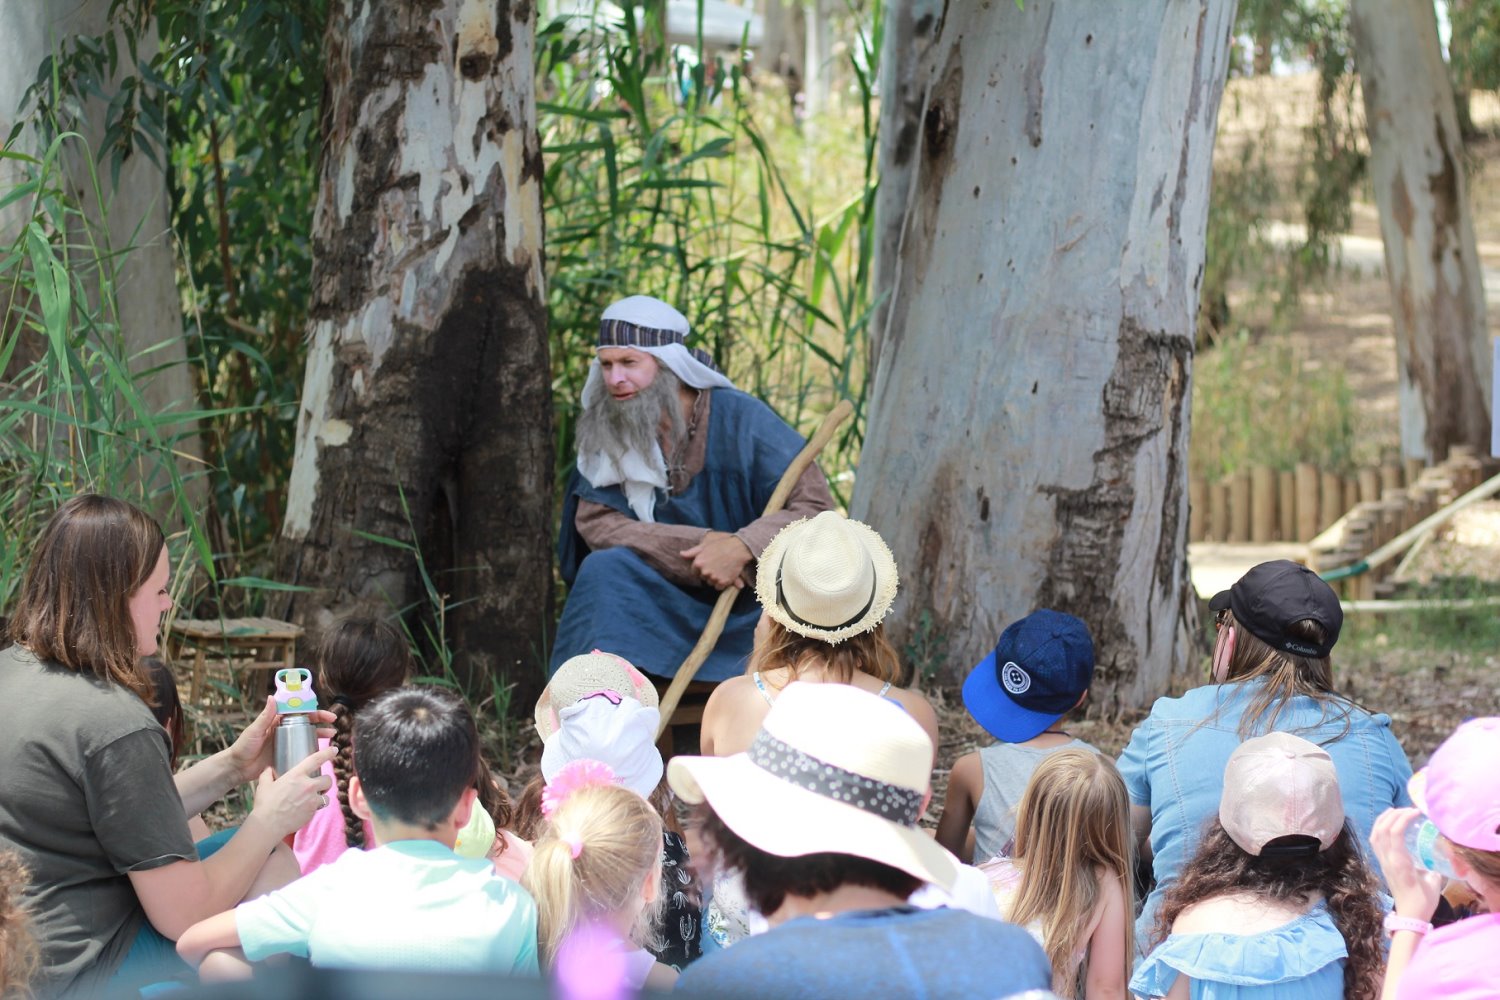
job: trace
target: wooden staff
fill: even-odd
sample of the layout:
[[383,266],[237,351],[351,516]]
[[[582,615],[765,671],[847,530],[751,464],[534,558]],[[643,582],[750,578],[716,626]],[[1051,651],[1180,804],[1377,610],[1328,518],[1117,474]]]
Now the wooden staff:
[[[659,706],[660,718],[658,737],[667,729],[684,692],[719,639],[733,605],[742,588],[732,584],[721,592],[699,640],[678,669]],[[815,433],[788,466],[764,509],[762,517],[780,512],[797,481],[831,439],[837,430],[854,412],[853,403],[842,399],[825,418]]]

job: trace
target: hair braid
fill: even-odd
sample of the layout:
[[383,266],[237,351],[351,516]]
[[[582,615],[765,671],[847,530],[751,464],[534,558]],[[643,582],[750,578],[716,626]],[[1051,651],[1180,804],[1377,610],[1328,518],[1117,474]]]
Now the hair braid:
[[354,721],[354,712],[344,704],[336,703],[331,707],[335,716],[334,735],[329,744],[338,751],[333,761],[339,805],[344,818],[346,844],[352,848],[363,848],[365,843],[363,820],[352,811],[349,799],[349,782],[354,773],[352,745],[352,733]]

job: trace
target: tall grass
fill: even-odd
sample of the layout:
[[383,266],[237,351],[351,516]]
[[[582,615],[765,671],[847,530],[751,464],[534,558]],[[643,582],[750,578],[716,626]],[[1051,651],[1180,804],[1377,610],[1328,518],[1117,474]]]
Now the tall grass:
[[[160,366],[153,358],[155,347],[129,357],[119,325],[118,298],[120,268],[133,248],[110,246],[103,218],[90,218],[67,193],[60,163],[65,146],[85,142],[76,133],[60,133],[38,157],[23,152],[14,140],[0,151],[0,157],[21,179],[0,195],[0,206],[14,223],[0,257],[0,369],[6,379],[0,399],[0,609],[10,606],[32,542],[60,502],[79,492],[95,491],[125,498],[154,513],[168,528],[179,596],[198,568],[213,578],[214,562],[208,534],[192,494],[207,471],[178,445],[210,414],[191,410],[154,413],[139,388]],[[87,166],[94,204],[108,206],[90,151],[73,159]]]

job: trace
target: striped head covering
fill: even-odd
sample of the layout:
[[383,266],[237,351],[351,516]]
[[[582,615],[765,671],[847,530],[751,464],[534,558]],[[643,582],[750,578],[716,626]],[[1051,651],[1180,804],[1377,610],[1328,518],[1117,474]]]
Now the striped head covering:
[[661,300],[649,296],[635,295],[616,302],[606,309],[601,319],[598,348],[660,348],[676,345],[684,347],[693,359],[715,372],[719,370],[708,353],[700,349],[687,347],[685,341],[690,332],[688,321],[679,311]]

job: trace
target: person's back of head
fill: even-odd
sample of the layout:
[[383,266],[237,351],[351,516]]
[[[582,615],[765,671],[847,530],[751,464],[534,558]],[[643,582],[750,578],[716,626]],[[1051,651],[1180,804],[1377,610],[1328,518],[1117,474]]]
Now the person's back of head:
[[[1102,894],[1101,877],[1117,879],[1131,904],[1133,864],[1128,796],[1123,780],[1111,759],[1090,750],[1066,747],[1047,754],[1034,771],[1018,806],[1013,857],[1021,870],[1021,884],[1006,918],[1023,926],[1035,921],[1041,924],[1047,953],[1067,995],[1073,995],[1071,977],[1077,970],[1076,955],[1087,943],[1086,932]],[[1132,924],[1125,921],[1125,961],[1134,953]]]
[[1239,729],[1242,738],[1273,728],[1280,712],[1290,698],[1300,694],[1328,704],[1337,698],[1332,684],[1331,653],[1338,640],[1343,618],[1341,606],[1331,587],[1305,566],[1286,560],[1275,560],[1254,566],[1228,590],[1216,594],[1209,602],[1215,617],[1215,642],[1211,676],[1216,683],[1262,681],[1264,686],[1242,714]]
[[821,665],[828,679],[847,683],[858,672],[903,685],[909,681],[881,626],[899,589],[897,565],[887,545],[871,527],[829,510],[787,525],[768,543],[759,560],[765,571],[757,574],[757,597],[769,621],[769,629],[752,656],[752,666],[760,671],[787,666],[793,675],[814,664]]
[[354,727],[354,764],[364,797],[375,820],[434,830],[451,815],[465,792],[476,785],[481,771],[480,742],[473,717],[461,698],[432,687],[409,687],[391,691],[374,699],[359,714]]
[[993,737],[1006,743],[1025,743],[1046,732],[1082,703],[1090,688],[1095,667],[1095,647],[1087,625],[1078,617],[1049,609],[1039,609],[1009,624],[1002,632],[993,650],[968,673],[961,694],[969,714]]
[[603,925],[618,932],[618,921],[631,917],[630,938],[639,947],[653,942],[655,917],[664,901],[658,887],[663,825],[660,816],[641,795],[615,784],[607,766],[591,761],[577,761],[564,770],[549,789],[545,820],[522,882],[535,899],[538,913],[538,944],[543,966],[550,966],[571,934],[590,926]]
[[352,735],[357,712],[375,698],[403,685],[413,672],[413,662],[407,641],[399,631],[387,623],[373,618],[356,617],[339,621],[321,637],[315,653],[318,680],[316,690],[335,717],[332,745],[339,751],[334,763],[337,796],[345,823],[345,840],[349,847],[364,847],[363,821],[354,813],[349,800],[349,780],[354,774]]
[[150,702],[150,684],[136,664],[141,651],[129,600],[151,577],[165,546],[162,531],[153,519],[126,501],[96,494],[84,494],[67,500],[50,519],[34,547],[8,626],[10,639],[45,660],[51,660],[71,670],[122,685]]
[[[1293,734],[1274,732],[1243,742],[1228,759],[1219,813],[1210,823],[1195,853],[1165,896],[1155,930],[1156,941],[1166,939],[1178,917],[1190,906],[1226,896],[1253,897],[1279,905],[1300,907],[1320,898],[1326,901],[1331,918],[1344,939],[1349,956],[1344,980],[1346,998],[1377,996],[1385,955],[1378,884],[1363,856],[1345,816],[1335,766],[1325,750]],[[1223,927],[1225,933],[1243,933],[1243,927]]]

